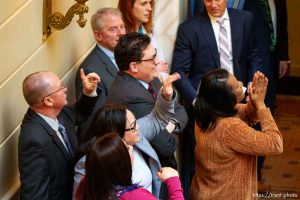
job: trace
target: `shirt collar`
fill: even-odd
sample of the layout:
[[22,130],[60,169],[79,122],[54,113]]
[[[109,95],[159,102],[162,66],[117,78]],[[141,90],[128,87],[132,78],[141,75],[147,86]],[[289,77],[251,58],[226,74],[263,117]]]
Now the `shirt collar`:
[[137,79],[143,86],[146,90],[148,90],[149,84],[144,81]]
[[36,113],[43,118],[50,126],[50,127],[56,131],[58,131],[58,120],[56,119],[51,118],[40,113]]
[[110,58],[115,59],[114,54],[115,53],[110,50],[104,47],[99,44],[96,45]]

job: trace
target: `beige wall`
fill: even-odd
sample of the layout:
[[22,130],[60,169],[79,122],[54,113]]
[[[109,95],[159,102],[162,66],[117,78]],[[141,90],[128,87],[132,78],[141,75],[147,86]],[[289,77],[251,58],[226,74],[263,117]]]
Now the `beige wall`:
[[[69,87],[70,98],[73,99],[74,95],[73,78],[77,65],[85,56],[93,46],[94,42],[89,24],[89,22],[82,30],[76,22],[79,16],[75,16],[70,25],[61,31],[56,31],[45,41],[42,40],[42,32],[43,0],[10,0],[1,2],[0,13],[0,58],[1,62],[0,69],[0,110],[1,108],[0,117],[0,199],[9,199],[11,194],[19,187],[19,178],[17,162],[17,143],[19,132],[19,126],[27,107],[22,95],[21,86],[23,78],[30,73],[39,70],[49,70],[54,72],[64,79]],[[92,13],[98,8],[108,6],[116,7],[118,0],[91,0],[86,3],[89,7],[89,12],[86,16],[89,21]],[[75,1],[71,0],[53,0],[53,11],[58,11],[65,14],[67,10]]]
[[[0,68],[0,131],[0,199],[10,199],[10,197],[19,187],[19,178],[17,162],[17,142],[20,129],[19,128],[22,119],[27,107],[22,95],[21,84],[25,76],[32,72],[40,70],[49,70],[54,72],[64,79],[68,87],[69,99],[74,100],[74,74],[78,65],[85,57],[93,47],[94,41],[89,23],[84,28],[80,28],[76,22],[79,16],[75,16],[70,25],[63,30],[59,31],[54,31],[50,37],[45,41],[43,41],[42,28],[43,5],[42,4],[43,0],[10,0],[8,1],[3,1],[0,7],[0,59],[1,63]],[[166,50],[166,53],[170,60],[174,40],[179,19],[179,4],[180,0],[157,0],[157,10],[156,14],[157,18],[167,21],[168,29],[160,28],[162,21],[158,21],[156,27],[162,39],[161,41]],[[89,12],[85,16],[89,21],[91,14],[101,7],[117,7],[117,0],[90,0],[86,3],[89,7]],[[53,4],[52,7],[54,12],[58,11],[65,14],[67,10],[75,1],[71,0],[52,0]]]

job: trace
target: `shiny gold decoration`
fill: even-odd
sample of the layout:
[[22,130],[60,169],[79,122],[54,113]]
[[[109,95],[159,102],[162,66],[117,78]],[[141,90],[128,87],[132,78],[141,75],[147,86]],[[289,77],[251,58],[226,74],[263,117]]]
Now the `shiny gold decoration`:
[[80,27],[84,27],[87,21],[88,20],[84,19],[84,14],[88,12],[88,8],[89,7],[84,4],[89,0],[74,0],[78,3],[76,3],[69,8],[65,16],[59,12],[54,12],[56,13],[51,14],[52,0],[44,0],[44,26],[43,31],[45,39],[51,32],[51,28],[49,27],[52,27],[58,30],[62,30],[63,29],[70,24],[74,15],[78,15],[80,17],[77,21]]

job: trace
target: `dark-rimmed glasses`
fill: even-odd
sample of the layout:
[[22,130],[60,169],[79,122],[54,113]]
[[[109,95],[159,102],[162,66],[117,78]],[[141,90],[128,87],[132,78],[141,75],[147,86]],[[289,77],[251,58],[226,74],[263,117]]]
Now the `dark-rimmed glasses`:
[[132,124],[134,125],[130,128],[125,129],[125,131],[136,131],[137,130],[136,127],[136,119]]
[[51,93],[50,93],[43,98],[42,101],[43,102],[46,100],[44,99],[62,90],[66,88],[66,87],[62,81],[61,83],[61,87],[57,90]]
[[154,65],[155,63],[156,65],[155,61],[157,54],[157,50],[155,47],[155,53],[152,57],[148,59],[143,59],[135,61],[137,62],[148,61],[152,61]]

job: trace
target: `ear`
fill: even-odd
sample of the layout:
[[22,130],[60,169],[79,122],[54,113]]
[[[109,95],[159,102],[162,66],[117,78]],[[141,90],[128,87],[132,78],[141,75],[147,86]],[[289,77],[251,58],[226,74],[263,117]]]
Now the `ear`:
[[51,107],[53,106],[53,99],[50,97],[46,97],[43,102],[46,106]]
[[138,68],[138,63],[136,62],[131,62],[129,65],[129,70],[136,73],[139,71]]
[[99,31],[94,31],[94,36],[97,41],[102,41],[103,40],[103,36],[102,33],[98,32]]

